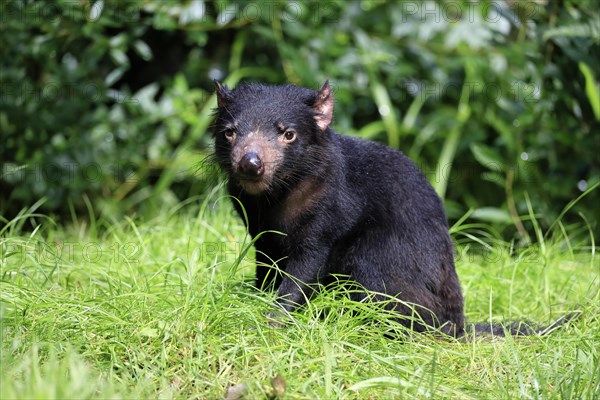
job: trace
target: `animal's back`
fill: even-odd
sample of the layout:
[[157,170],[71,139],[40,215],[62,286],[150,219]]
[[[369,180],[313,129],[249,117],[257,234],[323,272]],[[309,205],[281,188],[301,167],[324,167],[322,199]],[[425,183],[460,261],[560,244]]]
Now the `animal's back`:
[[[348,273],[368,289],[396,296],[401,300],[421,306],[417,310],[428,324],[436,326],[449,322],[448,330],[461,329],[464,323],[462,294],[454,266],[452,245],[441,201],[418,167],[402,153],[380,144],[335,134],[333,140],[343,156],[343,184],[354,203],[362,205],[360,212],[354,215],[355,221],[347,237],[340,241],[330,259],[333,268],[337,267],[341,273]],[[410,312],[408,307],[399,303],[395,308],[405,314]]]

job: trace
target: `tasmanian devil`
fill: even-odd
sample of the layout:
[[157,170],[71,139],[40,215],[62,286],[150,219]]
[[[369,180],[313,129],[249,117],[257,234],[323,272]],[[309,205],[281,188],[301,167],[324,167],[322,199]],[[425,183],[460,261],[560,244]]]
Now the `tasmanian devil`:
[[[417,166],[402,153],[381,144],[337,134],[330,126],[333,118],[334,98],[328,81],[318,91],[287,85],[241,84],[233,91],[216,81],[217,106],[214,134],[216,160],[228,177],[228,191],[234,199],[233,204],[255,241],[257,267],[256,286],[260,288],[276,287],[280,306],[289,311],[304,303],[317,283],[328,284],[333,274],[347,276],[369,291],[382,294],[379,298],[394,297],[400,301],[387,303],[402,316],[418,314],[418,318],[399,318],[399,322],[418,331],[435,328],[452,335],[461,336],[465,329],[462,292],[454,265],[453,248],[443,207],[437,194]],[[358,301],[367,295],[358,291],[352,295]],[[273,265],[283,273],[273,273]]]

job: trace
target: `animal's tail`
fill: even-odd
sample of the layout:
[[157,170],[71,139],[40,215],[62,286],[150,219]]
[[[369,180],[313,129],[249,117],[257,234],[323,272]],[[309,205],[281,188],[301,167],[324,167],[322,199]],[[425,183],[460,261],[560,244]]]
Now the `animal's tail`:
[[530,336],[534,335],[541,336],[549,334],[564,325],[576,319],[581,315],[581,311],[573,311],[563,316],[548,326],[539,327],[539,326],[528,321],[519,321],[506,324],[472,324],[467,326],[466,334],[476,335],[511,336]]

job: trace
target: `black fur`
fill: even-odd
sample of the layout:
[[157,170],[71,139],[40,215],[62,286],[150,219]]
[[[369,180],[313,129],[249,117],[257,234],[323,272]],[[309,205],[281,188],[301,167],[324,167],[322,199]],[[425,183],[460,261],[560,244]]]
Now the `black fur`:
[[[318,92],[294,86],[269,86],[258,84],[244,84],[231,91],[217,82],[218,107],[216,111],[215,154],[217,161],[228,176],[228,193],[240,200],[233,203],[240,216],[247,214],[249,232],[256,240],[257,267],[256,284],[259,288],[272,287],[277,289],[280,304],[289,311],[304,303],[316,283],[329,284],[331,274],[347,275],[368,290],[392,296],[400,300],[389,306],[401,315],[410,316],[417,312],[419,318],[399,318],[400,322],[418,331],[434,328],[458,337],[465,332],[462,293],[454,266],[453,247],[441,201],[420,170],[402,153],[380,144],[338,134],[329,127],[333,114],[333,96],[327,81]],[[500,334],[500,330],[481,325],[475,329]],[[283,274],[276,274],[271,267],[274,263]],[[364,298],[366,294],[355,294],[356,301]],[[278,231],[286,234],[268,233],[264,231]]]

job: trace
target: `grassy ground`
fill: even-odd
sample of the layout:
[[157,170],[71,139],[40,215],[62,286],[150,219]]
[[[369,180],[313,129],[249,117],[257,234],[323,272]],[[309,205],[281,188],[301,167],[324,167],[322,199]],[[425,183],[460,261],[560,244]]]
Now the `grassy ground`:
[[55,226],[46,216],[34,217],[40,228],[33,230],[22,228],[25,218],[12,221],[0,233],[1,398],[222,398],[228,392],[231,399],[241,392],[248,398],[402,398],[499,399],[532,398],[594,399],[600,394],[600,259],[585,227],[557,225],[551,241],[538,236],[537,245],[516,251],[510,244],[494,240],[489,228],[465,223],[452,229],[458,244],[457,269],[465,291],[467,316],[470,322],[505,321],[525,318],[544,324],[575,308],[583,311],[583,317],[546,337],[508,338],[477,337],[471,340],[454,340],[420,334],[394,340],[385,335],[393,323],[374,305],[351,303],[336,290],[322,293],[294,315],[284,329],[266,325],[264,316],[270,309],[274,296],[256,291],[250,285],[253,273],[252,252],[245,233],[225,199],[202,203],[199,211],[193,204],[161,214],[154,220],[138,223],[133,220],[77,222],[68,227]]

